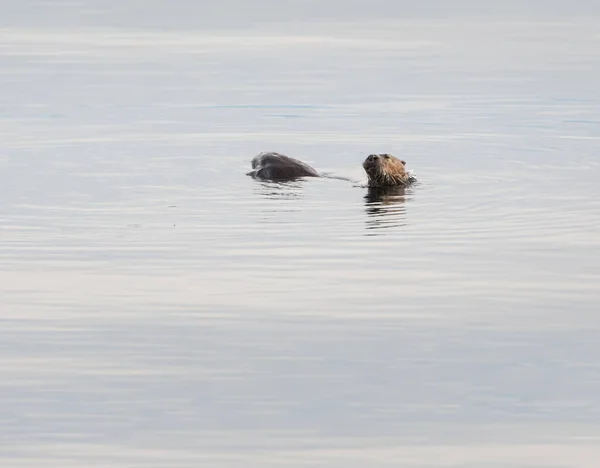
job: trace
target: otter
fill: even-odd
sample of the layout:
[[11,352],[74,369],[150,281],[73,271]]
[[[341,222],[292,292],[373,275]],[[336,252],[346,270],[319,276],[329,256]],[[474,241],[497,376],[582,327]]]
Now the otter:
[[[320,174],[313,168],[304,162],[276,152],[263,152],[254,157],[251,163],[253,170],[246,175],[263,180],[288,181],[303,177],[323,177],[350,180],[346,178]],[[368,188],[378,187],[407,186],[416,179],[405,169],[406,162],[388,154],[370,154],[362,164],[368,178]]]

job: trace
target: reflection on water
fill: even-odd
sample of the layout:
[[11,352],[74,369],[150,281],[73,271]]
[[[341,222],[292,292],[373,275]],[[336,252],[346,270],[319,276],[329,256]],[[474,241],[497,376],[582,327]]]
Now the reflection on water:
[[283,182],[275,181],[261,181],[255,180],[256,184],[254,190],[258,195],[266,199],[273,200],[280,200],[299,199],[303,197],[303,189],[304,180],[287,181]]
[[[411,188],[406,188],[402,186],[396,187],[387,187],[377,188],[369,187],[365,198],[365,210],[368,216],[367,223],[367,228],[369,231],[387,228],[394,228],[402,226],[406,224],[406,208],[405,206],[407,191],[410,196]],[[368,232],[367,235],[376,235],[376,232]]]
[[[600,466],[600,350],[599,331],[600,188],[597,171],[600,132],[598,18],[525,22],[519,9],[512,17],[415,21],[399,18],[373,19],[380,5],[426,14],[428,2],[364,2],[364,15],[351,16],[358,2],[281,2],[270,2],[279,15],[294,3],[305,13],[330,7],[350,22],[284,23],[252,2],[220,1],[224,30],[192,27],[194,18],[213,28],[211,2],[144,1],[144,16],[137,11],[140,1],[0,1],[0,24],[40,16],[32,27],[0,29],[0,123],[3,147],[0,156],[0,397],[0,467],[268,467],[324,465],[341,468],[406,466],[595,468]],[[349,174],[348,180],[321,178],[286,183],[256,182],[245,175],[252,155],[274,147],[334,174]],[[424,180],[415,187],[380,190],[360,186],[363,156],[383,151],[401,155]],[[234,5],[247,11],[274,20],[257,28]],[[63,28],[57,11],[74,20]]]

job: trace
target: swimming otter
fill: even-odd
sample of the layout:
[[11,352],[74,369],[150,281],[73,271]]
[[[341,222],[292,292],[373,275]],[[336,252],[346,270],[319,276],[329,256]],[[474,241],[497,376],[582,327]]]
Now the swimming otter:
[[270,180],[291,180],[302,177],[320,177],[319,173],[309,165],[296,159],[274,152],[263,152],[254,157],[251,164],[254,170],[246,174],[256,178]]
[[395,157],[389,154],[372,154],[367,157],[363,163],[363,167],[368,177],[368,187],[380,187],[403,186],[409,185],[414,179],[405,169],[406,162]]
[[[322,177],[350,180],[345,178],[318,173],[315,169],[302,161],[274,152],[263,152],[254,157],[251,163],[253,170],[246,175],[265,180],[288,181],[303,177]],[[415,180],[405,169],[405,162],[389,154],[370,154],[363,163],[363,168],[367,174],[369,187],[405,186]]]

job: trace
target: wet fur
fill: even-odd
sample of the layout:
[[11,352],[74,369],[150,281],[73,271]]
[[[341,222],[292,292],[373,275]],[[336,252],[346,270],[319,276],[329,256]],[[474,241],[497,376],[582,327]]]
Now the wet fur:
[[319,173],[313,168],[307,164],[296,159],[274,152],[265,152],[259,154],[253,158],[252,163],[253,171],[246,174],[259,179],[268,180],[293,180],[302,177],[320,177]]
[[406,162],[386,153],[384,154],[372,154],[367,157],[363,163],[363,168],[367,174],[369,187],[382,187],[405,186],[409,185],[414,179],[410,175],[405,168]]

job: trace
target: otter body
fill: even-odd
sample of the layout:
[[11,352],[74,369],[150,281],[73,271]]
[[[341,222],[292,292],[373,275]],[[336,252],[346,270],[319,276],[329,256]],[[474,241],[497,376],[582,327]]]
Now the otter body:
[[257,155],[252,161],[252,165],[253,171],[246,174],[256,178],[268,180],[276,180],[283,181],[296,179],[302,177],[320,177],[319,173],[313,168],[307,164],[299,160],[274,152],[265,152]]
[[[288,181],[303,177],[322,177],[315,169],[302,161],[274,152],[263,152],[252,159],[252,171],[246,174],[259,179],[281,181]],[[370,154],[362,164],[368,178],[368,186],[372,188],[382,187],[406,186],[415,180],[405,169],[406,162],[388,154]],[[344,178],[325,175],[325,177],[349,180]]]

